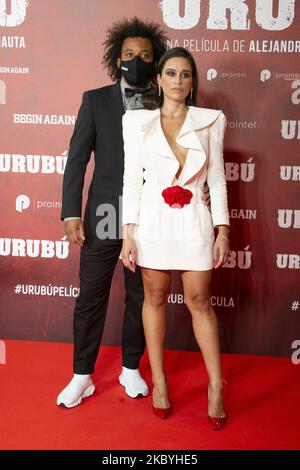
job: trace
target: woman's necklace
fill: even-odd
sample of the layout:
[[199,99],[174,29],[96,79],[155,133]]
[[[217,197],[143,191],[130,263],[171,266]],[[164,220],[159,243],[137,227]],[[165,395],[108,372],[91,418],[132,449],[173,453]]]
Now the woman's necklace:
[[185,118],[188,110],[188,107],[185,107],[185,113],[183,115],[179,115],[175,116],[165,114],[162,110],[161,108],[161,116],[162,118],[179,119],[183,117]]

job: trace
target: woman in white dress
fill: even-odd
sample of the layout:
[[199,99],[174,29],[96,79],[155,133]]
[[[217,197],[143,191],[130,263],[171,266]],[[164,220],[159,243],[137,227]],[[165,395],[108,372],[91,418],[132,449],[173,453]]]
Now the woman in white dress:
[[[124,265],[134,272],[136,264],[141,266],[145,296],[143,308],[143,321],[153,381],[153,413],[165,419],[171,411],[163,360],[163,351],[166,327],[166,308],[171,282],[171,270],[181,270],[185,302],[191,314],[194,333],[203,356],[209,378],[208,391],[208,418],[214,429],[219,431],[228,419],[223,404],[223,380],[221,367],[218,322],[210,301],[210,286],[213,269],[217,269],[224,263],[229,252],[229,221],[226,183],[223,158],[223,142],[227,118],[222,111],[194,106],[198,82],[197,72],[194,59],[185,48],[175,48],[165,52],[158,65],[157,81],[158,85],[156,109],[127,111],[123,117],[123,130],[125,161],[122,222],[123,226],[123,245],[121,255]],[[211,201],[211,212],[201,198],[201,191],[206,180],[209,186]]]

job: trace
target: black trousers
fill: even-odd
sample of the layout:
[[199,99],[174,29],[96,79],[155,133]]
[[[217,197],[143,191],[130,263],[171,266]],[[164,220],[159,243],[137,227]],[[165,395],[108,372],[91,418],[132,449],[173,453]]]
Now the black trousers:
[[[73,330],[74,338],[74,373],[81,374],[88,374],[93,373],[103,333],[112,279],[122,246],[122,240],[103,240],[88,236],[81,250],[80,261],[80,293],[76,300],[74,312]],[[140,360],[144,352],[145,346],[145,340],[142,322],[142,307],[144,299],[144,292],[141,271],[138,265],[135,274],[124,268],[126,294],[122,341],[123,366],[132,369],[138,368]]]

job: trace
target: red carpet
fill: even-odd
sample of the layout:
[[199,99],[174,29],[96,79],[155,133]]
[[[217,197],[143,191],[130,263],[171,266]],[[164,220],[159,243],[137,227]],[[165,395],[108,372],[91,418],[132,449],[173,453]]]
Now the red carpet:
[[[224,375],[228,382],[225,386],[225,402],[229,417],[228,425],[220,432],[213,432],[207,423],[206,415],[207,405],[207,378],[201,354],[192,352],[166,351],[166,368],[174,414],[164,422],[151,414],[151,396],[139,400],[127,398],[117,380],[121,362],[121,349],[116,347],[102,347],[99,357],[94,380],[97,390],[94,396],[85,400],[81,406],[72,410],[56,407],[56,396],[71,378],[72,345],[64,344],[6,340],[7,365],[0,365],[1,386],[0,397],[0,449],[154,449],[300,449],[300,411],[299,402],[300,380],[300,366],[293,365],[289,358],[278,358],[223,354],[222,359]],[[148,361],[144,358],[141,367],[143,374],[149,383],[150,375]]]

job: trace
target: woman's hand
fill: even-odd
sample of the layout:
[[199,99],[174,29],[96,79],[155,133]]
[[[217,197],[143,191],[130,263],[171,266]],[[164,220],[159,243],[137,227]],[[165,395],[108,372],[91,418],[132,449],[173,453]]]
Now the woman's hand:
[[131,270],[134,273],[136,269],[137,257],[137,249],[135,241],[133,237],[134,228],[135,224],[129,224],[124,226],[123,231],[123,242],[121,252],[121,256],[124,266]]
[[219,231],[214,244],[213,255],[213,261],[216,262],[214,269],[218,268],[226,262],[229,254],[229,241],[228,232],[226,232],[226,235],[223,233]]

